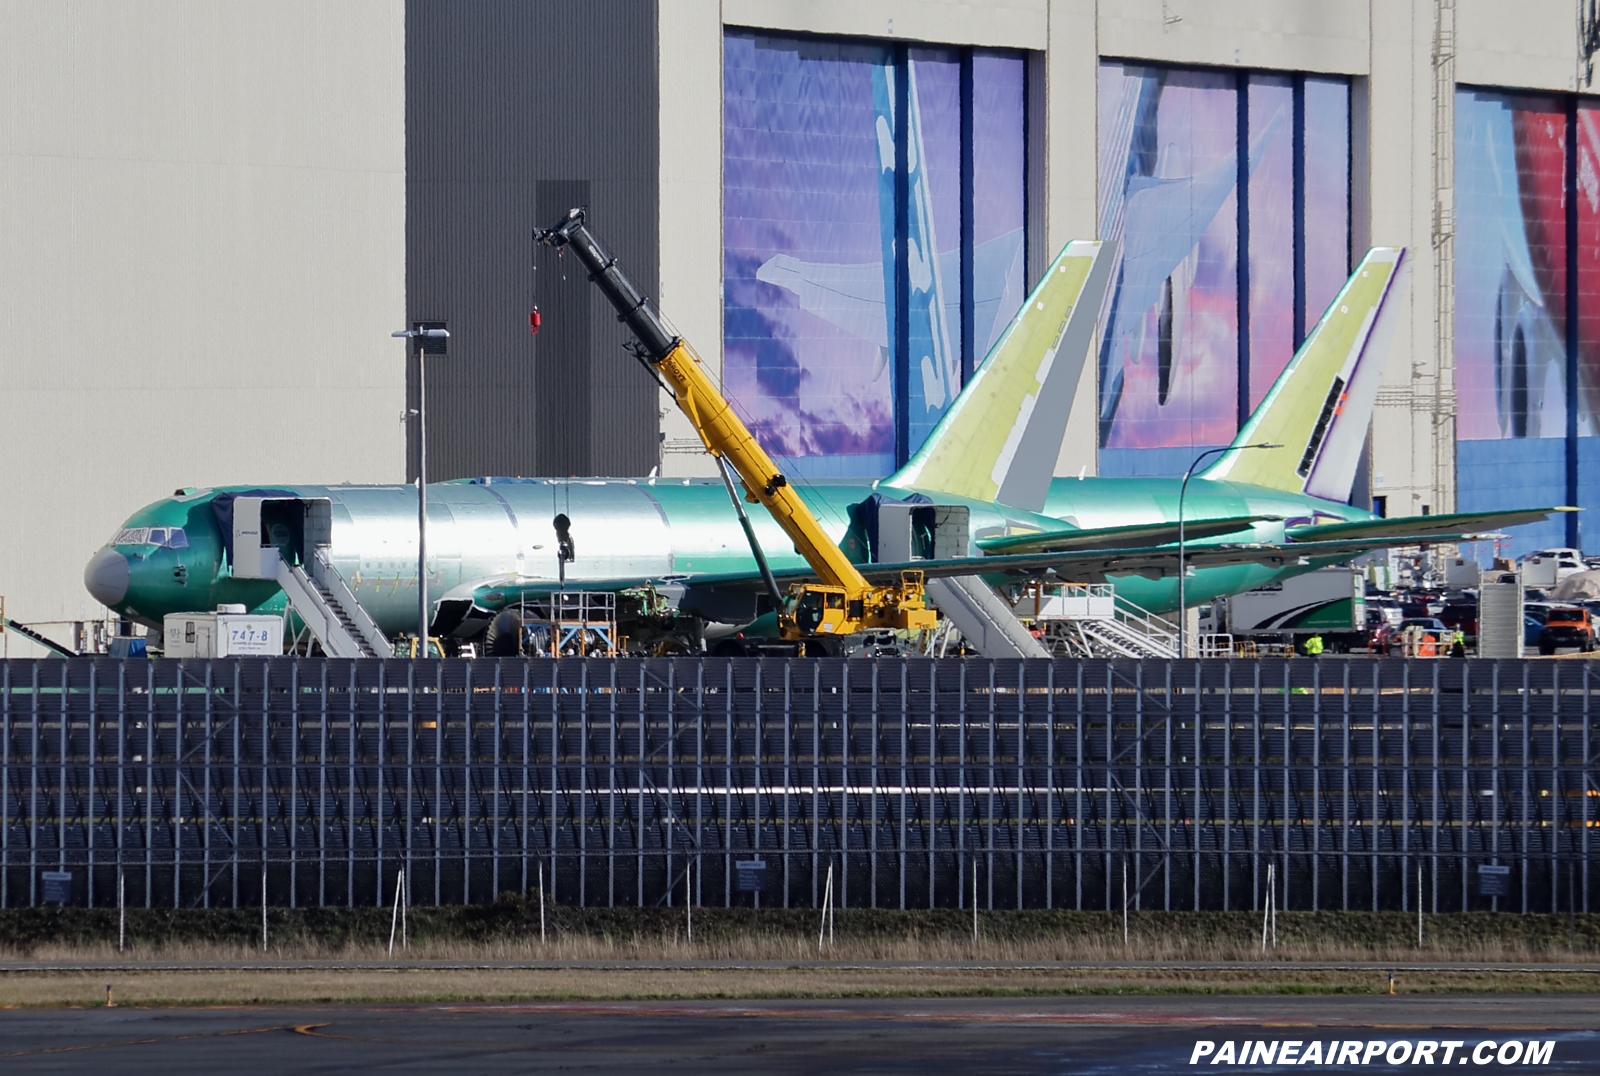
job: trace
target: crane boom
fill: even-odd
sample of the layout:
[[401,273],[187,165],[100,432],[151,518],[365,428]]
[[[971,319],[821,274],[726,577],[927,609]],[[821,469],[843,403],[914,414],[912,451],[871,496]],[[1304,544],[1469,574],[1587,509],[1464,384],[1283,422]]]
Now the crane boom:
[[694,350],[665,323],[652,301],[645,296],[588,227],[583,209],[573,208],[554,227],[534,231],[535,241],[550,247],[571,249],[637,340],[629,348],[666,387],[712,454],[728,462],[740,479],[747,501],[763,505],[793,542],[796,550],[823,581],[821,585],[798,584],[790,588],[790,600],[778,613],[784,637],[848,633],[868,628],[932,628],[936,615],[926,607],[921,572],[904,572],[899,584],[880,588],[870,585],[825,530],[711,380]]

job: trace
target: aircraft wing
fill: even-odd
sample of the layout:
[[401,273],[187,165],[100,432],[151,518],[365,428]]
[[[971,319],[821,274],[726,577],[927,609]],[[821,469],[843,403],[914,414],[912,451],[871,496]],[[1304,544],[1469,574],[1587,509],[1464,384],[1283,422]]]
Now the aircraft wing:
[[[904,570],[918,570],[928,578],[978,575],[1022,579],[1049,577],[1060,582],[1102,582],[1113,576],[1138,575],[1153,579],[1177,575],[1178,553],[1173,543],[1129,549],[1085,549],[856,565],[866,579],[877,584],[893,583]],[[1278,567],[1312,559],[1338,561],[1391,545],[1422,545],[1461,540],[1462,534],[1408,534],[1285,543],[1229,543],[1198,545],[1187,549],[1186,560],[1192,569],[1253,564]],[[765,585],[756,571],[731,573],[691,573],[652,577],[569,580],[569,590],[602,591],[654,590],[698,593],[702,598],[716,592],[739,594],[761,591]],[[546,594],[556,588],[556,580],[524,578],[490,581],[473,590],[474,605],[490,611],[516,603],[525,595]],[[773,576],[781,584],[819,581],[810,568],[774,569]]]
[[[1088,529],[1065,529],[980,538],[974,542],[988,555],[1039,553],[1079,550],[1101,550],[1141,547],[1178,541],[1179,529],[1176,523],[1163,522],[1154,524]],[[1183,526],[1186,540],[1216,537],[1248,529],[1255,523],[1282,520],[1281,516],[1252,515],[1238,517],[1189,521]]]
[[1548,508],[1511,510],[1481,513],[1458,513],[1439,515],[1396,518],[1293,527],[1285,531],[1292,542],[1350,539],[1383,539],[1386,545],[1415,544],[1399,540],[1401,536],[1427,535],[1438,541],[1439,536],[1448,534],[1460,541],[1474,534],[1499,530],[1503,528],[1546,520],[1551,513],[1576,512],[1578,508],[1564,506]]
[[[855,566],[871,583],[882,584],[897,581],[900,571],[917,570],[929,578],[964,576],[1007,576],[1019,579],[1053,576],[1057,581],[1100,582],[1107,576],[1138,574],[1151,578],[1176,575],[1178,559],[1175,544],[1131,549],[1100,549],[864,564]],[[1236,543],[1197,545],[1188,549],[1186,558],[1191,569],[1247,564],[1280,566],[1310,559],[1348,559],[1387,545],[1417,545],[1459,540],[1460,536],[1408,535],[1397,538],[1287,543]],[[759,576],[753,572],[674,576],[652,580],[586,581],[571,588],[588,590],[671,585],[734,591],[756,591],[764,586]],[[773,575],[780,584],[819,581],[809,568],[775,569]],[[552,584],[544,582],[541,589],[548,591]]]
[[[1158,546],[1127,550],[1102,549],[857,566],[870,581],[891,581],[901,570],[920,569],[929,578],[968,575],[1007,576],[1019,579],[1053,575],[1058,582],[1104,582],[1107,576],[1138,575],[1153,578],[1176,576],[1178,568],[1177,548],[1172,543]],[[1187,549],[1185,558],[1192,569],[1249,564],[1282,566],[1308,559],[1346,559],[1393,544],[1412,545],[1459,539],[1458,535],[1443,537],[1410,535],[1397,539],[1280,543],[1228,543],[1199,545]]]

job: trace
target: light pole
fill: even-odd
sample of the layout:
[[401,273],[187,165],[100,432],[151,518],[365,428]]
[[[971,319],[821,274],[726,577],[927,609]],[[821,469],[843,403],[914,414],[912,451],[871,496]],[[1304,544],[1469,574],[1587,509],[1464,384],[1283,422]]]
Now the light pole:
[[417,417],[418,421],[419,468],[418,475],[419,509],[419,549],[418,556],[419,618],[418,647],[415,656],[427,658],[428,630],[430,623],[426,566],[426,483],[425,368],[425,346],[420,342],[422,338],[449,338],[448,330],[440,328],[427,329],[415,328],[391,333],[392,337],[418,341],[416,348],[419,364]]
[[1188,484],[1196,468],[1208,457],[1230,451],[1234,449],[1259,449],[1282,448],[1282,444],[1270,443],[1257,443],[1243,446],[1227,446],[1205,450],[1193,461],[1183,477],[1178,504],[1178,575],[1179,619],[1178,648],[1180,657],[1188,657],[1186,628],[1187,618],[1185,579],[1186,573],[1184,500]]

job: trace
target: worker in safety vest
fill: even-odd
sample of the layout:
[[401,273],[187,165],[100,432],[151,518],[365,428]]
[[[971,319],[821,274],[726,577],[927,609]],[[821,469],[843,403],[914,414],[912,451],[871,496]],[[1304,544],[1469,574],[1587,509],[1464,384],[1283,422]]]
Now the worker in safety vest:
[[1452,658],[1466,658],[1465,643],[1465,635],[1464,631],[1459,629],[1453,632],[1453,637],[1449,653]]
[[1303,647],[1304,653],[1308,656],[1317,657],[1321,655],[1324,648],[1323,642],[1320,635],[1313,635],[1306,639]]

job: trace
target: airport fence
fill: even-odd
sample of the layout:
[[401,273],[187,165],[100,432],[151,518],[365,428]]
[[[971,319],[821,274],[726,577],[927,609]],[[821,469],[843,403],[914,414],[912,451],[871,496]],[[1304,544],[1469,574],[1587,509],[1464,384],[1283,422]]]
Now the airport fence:
[[117,903],[161,907],[388,903],[403,871],[410,903],[485,902],[507,891],[576,904],[817,906],[829,884],[840,906],[1133,909],[1256,909],[1268,898],[1285,909],[1591,911],[1591,833],[1598,823],[1596,665],[1584,661],[777,659],[416,660],[252,659],[126,660],[87,659],[0,662],[0,906]]

